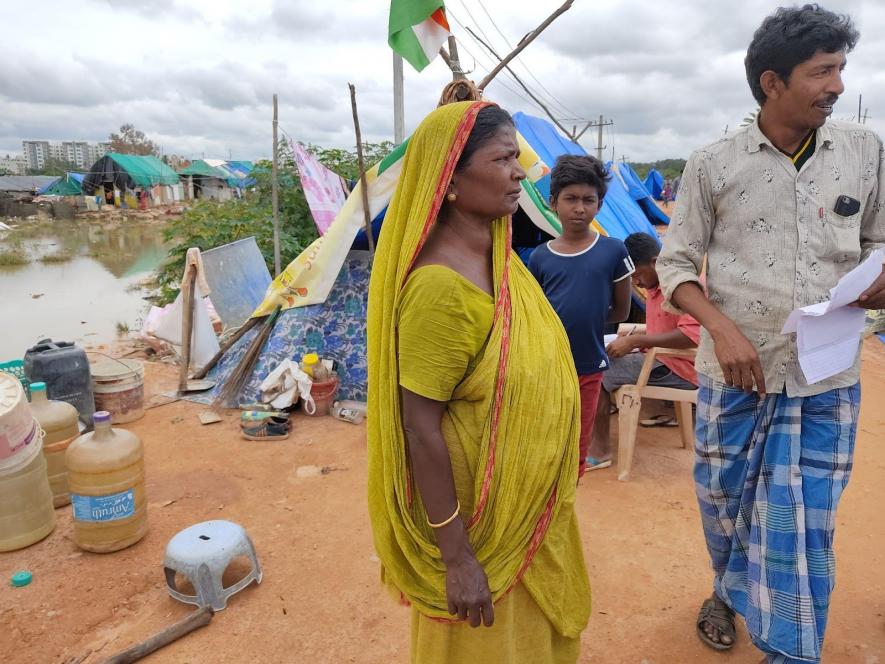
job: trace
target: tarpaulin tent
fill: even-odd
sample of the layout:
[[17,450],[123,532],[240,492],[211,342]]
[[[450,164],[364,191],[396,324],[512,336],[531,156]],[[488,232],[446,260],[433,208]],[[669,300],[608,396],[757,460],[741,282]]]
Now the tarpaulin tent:
[[643,183],[647,191],[654,199],[659,201],[662,200],[662,193],[664,185],[664,179],[661,173],[652,167],[648,173]]
[[157,185],[175,185],[179,183],[179,177],[177,173],[155,156],[149,155],[133,155],[114,153],[109,152],[94,164],[84,179],[82,185],[85,193],[91,195],[103,188],[106,183],[111,184],[119,190],[127,189],[134,190],[137,186],[146,189]]
[[631,196],[639,206],[650,221],[655,224],[669,224],[669,218],[656,204],[638,176],[629,164],[624,162],[617,164],[616,170],[621,180]]
[[83,196],[82,184],[85,174],[69,172],[54,181],[43,188],[38,192],[40,195],[53,196]]

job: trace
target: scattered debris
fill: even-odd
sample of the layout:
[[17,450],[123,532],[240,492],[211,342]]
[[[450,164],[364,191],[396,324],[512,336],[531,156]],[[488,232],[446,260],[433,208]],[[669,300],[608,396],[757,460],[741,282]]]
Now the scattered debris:
[[296,469],[295,476],[298,478],[305,478],[322,476],[327,475],[334,471],[346,470],[346,467],[342,466],[325,466],[321,467],[313,465],[307,465],[305,466],[301,466]]
[[198,419],[202,425],[206,425],[223,421],[217,412],[210,410],[203,410],[198,413]]
[[184,421],[184,418],[181,416],[175,416],[169,421],[173,424],[177,424]]
[[33,576],[31,572],[25,570],[14,573],[11,578],[11,585],[14,587],[22,587],[26,586],[31,583]]

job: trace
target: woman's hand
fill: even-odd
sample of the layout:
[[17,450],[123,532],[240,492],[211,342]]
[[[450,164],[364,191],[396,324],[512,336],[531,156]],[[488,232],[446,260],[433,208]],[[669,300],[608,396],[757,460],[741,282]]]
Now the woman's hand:
[[472,553],[463,554],[456,560],[446,564],[446,589],[448,601],[448,610],[450,614],[457,615],[459,619],[468,621],[472,627],[477,627],[483,624],[488,627],[494,623],[494,610],[491,599],[491,594],[485,572]]

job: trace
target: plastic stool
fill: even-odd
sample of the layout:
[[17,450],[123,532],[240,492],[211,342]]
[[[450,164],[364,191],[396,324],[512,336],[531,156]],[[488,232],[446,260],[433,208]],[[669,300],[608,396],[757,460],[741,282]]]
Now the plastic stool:
[[[238,524],[224,520],[212,520],[191,526],[177,533],[166,546],[164,568],[169,594],[180,601],[201,607],[210,606],[216,611],[224,610],[229,597],[243,589],[253,581],[261,583],[262,571],[253,545],[245,530]],[[241,554],[251,559],[252,571],[230,588],[223,588],[222,577],[224,572],[232,560]],[[196,591],[197,595],[184,595],[177,589],[175,582],[176,571],[189,579]]]

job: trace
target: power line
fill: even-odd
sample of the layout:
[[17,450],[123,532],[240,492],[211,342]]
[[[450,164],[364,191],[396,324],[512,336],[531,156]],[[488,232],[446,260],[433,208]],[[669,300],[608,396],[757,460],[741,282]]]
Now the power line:
[[[491,45],[492,41],[482,27],[480,23],[476,19],[464,1],[465,0],[459,0],[461,4],[464,8],[483,38]],[[561,107],[561,105],[555,98],[551,100],[549,99],[543,99],[547,103],[556,106]],[[513,50],[506,38],[504,37],[505,42],[511,50]],[[495,28],[502,37],[504,36],[495,24]],[[516,78],[515,73],[509,72],[515,80]],[[562,112],[562,108],[557,108],[557,112]],[[483,7],[483,8],[488,16],[488,11]],[[464,24],[462,24],[462,28],[465,28]],[[566,109],[566,113],[571,112]],[[524,64],[524,68],[528,71]],[[518,78],[516,83],[519,83]],[[543,95],[536,95],[540,97]],[[529,72],[530,76],[531,72]]]
[[[515,96],[521,99],[528,104],[533,106],[543,111],[543,110],[537,103],[515,90],[498,77],[492,82],[496,82]],[[447,8],[447,15],[454,20],[471,39],[478,48],[482,49],[482,47],[473,37],[461,21]],[[483,67],[487,68],[490,72],[493,67],[489,67],[485,59],[477,58],[471,50],[461,41],[460,46],[469,56],[473,58],[474,62],[481,62]]]
[[[579,114],[562,103],[534,74],[528,66],[522,59],[521,56],[517,56],[515,59],[548,96],[550,101],[562,111],[573,116],[579,116]],[[483,0],[478,0],[481,8],[488,18],[492,25],[504,41],[508,48],[512,50],[513,46],[501,30],[485,6]],[[491,40],[485,35],[480,26],[480,31],[491,44]],[[585,118],[576,117],[571,119],[584,121]],[[461,0],[462,4],[465,0]],[[474,18],[474,22],[478,24]]]

